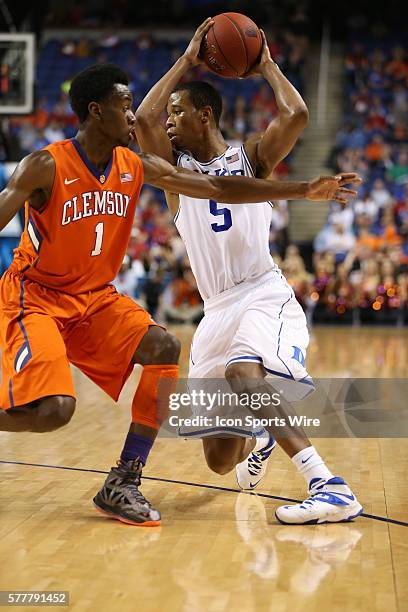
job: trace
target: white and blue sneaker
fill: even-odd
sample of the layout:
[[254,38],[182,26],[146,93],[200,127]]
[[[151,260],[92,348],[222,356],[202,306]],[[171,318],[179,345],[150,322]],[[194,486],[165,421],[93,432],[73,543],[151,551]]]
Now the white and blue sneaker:
[[253,490],[259,483],[265,475],[268,461],[272,452],[276,445],[276,440],[265,430],[263,435],[258,437],[255,447],[249,454],[245,460],[236,465],[236,476],[237,482],[240,488],[246,490]]
[[363,508],[341,477],[334,477],[313,488],[310,497],[301,503],[290,505],[281,506],[276,510],[275,515],[279,522],[286,524],[320,524],[325,523],[348,522],[359,516],[363,512]]

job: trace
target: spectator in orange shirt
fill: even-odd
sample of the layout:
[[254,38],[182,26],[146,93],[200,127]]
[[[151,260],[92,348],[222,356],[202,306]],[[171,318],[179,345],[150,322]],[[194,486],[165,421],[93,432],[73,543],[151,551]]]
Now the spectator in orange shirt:
[[386,146],[383,139],[380,135],[375,135],[372,141],[366,147],[365,152],[366,156],[370,163],[375,164],[384,159],[386,152]]
[[198,323],[202,316],[203,312],[203,305],[197,287],[195,279],[190,268],[180,269],[178,276],[170,284],[166,289],[163,295],[163,311],[167,322],[186,323]]
[[393,211],[391,207],[384,208],[382,219],[380,223],[380,229],[381,233],[379,239],[379,246],[399,245],[401,242],[401,236],[398,234],[396,225],[395,223]]
[[392,60],[388,63],[386,68],[386,72],[392,76],[395,81],[403,81],[408,79],[408,62],[406,58],[406,54],[404,48],[400,46],[394,48],[393,52],[393,56]]
[[367,228],[362,228],[359,238],[357,239],[356,246],[357,248],[364,247],[368,247],[372,251],[377,251],[380,247],[380,241],[378,237],[370,233]]

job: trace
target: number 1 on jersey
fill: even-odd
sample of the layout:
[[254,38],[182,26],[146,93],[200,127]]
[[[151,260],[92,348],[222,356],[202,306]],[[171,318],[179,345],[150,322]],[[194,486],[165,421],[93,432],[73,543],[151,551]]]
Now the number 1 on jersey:
[[104,222],[100,222],[96,225],[95,230],[96,236],[94,249],[91,253],[91,256],[99,256],[102,250],[102,245],[104,229]]

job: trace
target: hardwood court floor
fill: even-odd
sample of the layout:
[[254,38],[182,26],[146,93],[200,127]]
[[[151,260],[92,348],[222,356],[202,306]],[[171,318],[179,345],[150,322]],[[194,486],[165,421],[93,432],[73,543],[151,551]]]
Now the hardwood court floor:
[[[280,526],[274,518],[274,509],[283,502],[275,497],[303,499],[305,486],[282,451],[277,448],[258,495],[238,493],[233,472],[223,477],[211,473],[204,464],[200,441],[159,440],[150,456],[142,490],[163,513],[162,528],[137,528],[106,520],[94,512],[91,501],[105,476],[92,470],[108,471],[119,453],[128,424],[129,402],[134,392],[136,372],[117,406],[78,372],[74,372],[79,403],[73,420],[66,428],[50,434],[0,434],[0,560],[0,590],[69,590],[72,610],[172,612],[264,611],[369,610],[393,612],[408,610],[408,443],[406,439],[384,439],[316,440],[316,445],[334,471],[344,476],[364,505],[365,513],[406,523],[402,525],[364,517],[350,524],[319,526]],[[308,369],[313,376],[408,377],[408,331],[388,329],[315,328],[308,357]],[[175,330],[183,339],[183,369],[185,373],[191,330],[182,328]],[[6,463],[15,461],[38,464],[42,467]],[[45,466],[78,468],[73,470]]]

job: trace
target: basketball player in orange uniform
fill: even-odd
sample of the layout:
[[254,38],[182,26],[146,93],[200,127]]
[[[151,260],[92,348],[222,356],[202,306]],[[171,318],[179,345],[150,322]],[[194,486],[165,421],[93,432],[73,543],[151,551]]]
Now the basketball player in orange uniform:
[[180,345],[177,339],[158,326],[144,310],[130,299],[117,293],[111,283],[119,269],[126,251],[140,190],[144,181],[171,192],[235,203],[277,198],[344,199],[350,191],[342,187],[343,177],[320,178],[310,183],[279,183],[239,177],[209,177],[178,168],[154,155],[137,155],[127,148],[132,139],[135,119],[126,73],[114,65],[98,65],[81,72],[72,82],[70,93],[71,104],[81,123],[76,138],[55,143],[22,159],[0,198],[0,229],[4,227],[25,203],[26,221],[22,238],[11,265],[0,281],[0,343],[2,351],[2,381],[0,389],[0,431],[49,432],[69,423],[75,408],[75,395],[69,365],[73,363],[116,401],[135,363],[143,365],[143,373],[132,404],[132,421],[118,465],[112,469],[94,503],[106,515],[136,525],[159,525],[161,516],[139,492],[141,472],[167,409],[158,398],[158,379],[169,380],[169,387],[177,379]]

